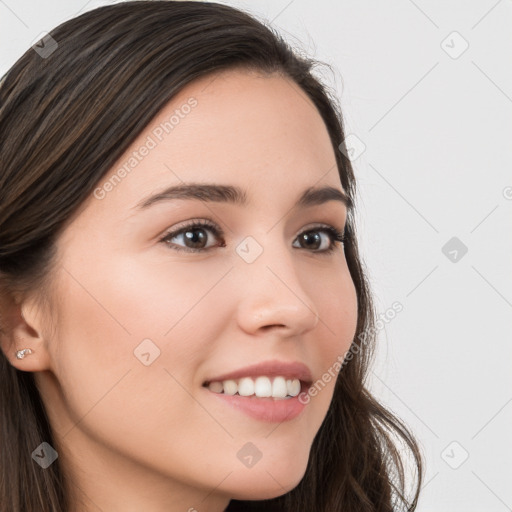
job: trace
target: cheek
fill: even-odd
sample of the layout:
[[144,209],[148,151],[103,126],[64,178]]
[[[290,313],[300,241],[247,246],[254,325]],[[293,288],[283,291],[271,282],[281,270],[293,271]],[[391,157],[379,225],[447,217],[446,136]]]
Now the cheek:
[[207,319],[214,315],[215,311],[204,307],[203,299],[208,295],[225,272],[230,269],[229,265],[219,266],[206,261],[198,262],[187,262],[161,258],[160,259],[139,257],[139,258],[120,260],[112,272],[111,283],[103,286],[102,295],[113,311],[117,311],[116,317],[120,319],[133,336],[147,337],[151,334],[167,341],[173,337],[173,333],[179,331],[181,336],[185,336],[184,342],[189,343],[194,336],[193,330],[197,330],[202,324],[198,319],[202,318]]
[[[113,405],[115,395],[122,405],[142,413],[153,403],[155,410],[161,410],[161,405],[155,398],[165,390],[175,390],[174,396],[166,396],[167,403],[179,408],[179,400],[186,397],[177,388],[179,382],[188,388],[192,386],[198,359],[203,352],[200,345],[208,343],[206,313],[200,306],[200,298],[213,283],[189,279],[182,271],[167,279],[153,269],[150,273],[142,266],[135,266],[129,261],[118,261],[116,266],[106,269],[94,268],[88,273],[86,268],[80,267],[81,273],[71,267],[69,274],[63,272],[60,290],[61,297],[67,297],[60,306],[57,338],[52,346],[55,371],[66,393],[68,402],[74,404],[76,420],[93,407],[97,409],[100,398],[108,392],[112,398],[106,401]],[[130,398],[130,403],[120,393],[123,388]],[[210,275],[210,281],[217,278]]]
[[317,409],[316,417],[323,417],[326,413],[332,398],[336,381],[340,376],[339,371],[356,333],[358,311],[357,292],[348,270],[338,274],[331,274],[331,281],[324,281],[327,287],[322,291],[318,289],[315,293],[315,302],[319,315],[319,321],[316,328],[315,341],[322,346],[320,351],[317,346],[309,346],[310,352],[310,360],[318,362],[316,367],[320,369],[320,375],[313,383],[308,392],[309,405]]
[[330,279],[323,279],[324,289],[317,287],[315,291],[315,302],[319,315],[319,321],[317,327],[318,332],[317,336],[323,340],[323,348],[322,352],[324,367],[327,362],[332,365],[339,355],[345,353],[352,341],[356,332],[358,310],[357,291],[347,268],[346,271],[330,275]]
[[[62,408],[58,410],[57,430],[66,436],[67,443],[79,458],[87,449],[81,433],[127,456],[167,471],[179,470],[168,461],[184,461],[193,454],[199,438],[213,445],[219,443],[219,431],[214,429],[216,425],[193,396],[198,363],[204,357],[200,343],[208,343],[207,324],[201,324],[200,307],[193,307],[204,293],[204,286],[191,287],[182,276],[175,280],[176,289],[170,289],[162,280],[152,279],[139,270],[130,274],[126,265],[110,272],[108,281],[100,282],[98,268],[87,281],[85,274],[80,276],[81,284],[71,278],[66,279],[61,293],[70,300],[64,301],[59,311],[59,323],[52,356],[61,391]],[[179,287],[190,292],[186,301],[176,291]],[[51,401],[59,402],[56,394]],[[204,424],[210,426],[205,433]]]
[[205,308],[202,300],[223,274],[223,269],[209,269],[207,264],[194,268],[190,265],[167,262],[163,263],[146,262],[141,256],[138,260],[111,257],[108,266],[90,268],[82,267],[73,270],[73,278],[64,276],[65,283],[60,292],[61,296],[71,298],[63,304],[64,329],[92,338],[85,349],[114,363],[120,359],[134,357],[133,350],[145,339],[151,339],[160,350],[179,338],[180,343],[174,343],[172,348],[178,358],[188,356],[199,348],[193,344],[206,338],[198,334],[209,319],[215,317],[215,310]]

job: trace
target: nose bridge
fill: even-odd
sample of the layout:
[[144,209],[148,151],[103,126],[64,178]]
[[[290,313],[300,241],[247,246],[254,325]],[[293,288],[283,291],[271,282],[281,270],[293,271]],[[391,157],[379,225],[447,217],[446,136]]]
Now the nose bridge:
[[238,280],[242,280],[239,307],[239,323],[247,330],[253,331],[271,326],[278,326],[286,329],[291,333],[298,333],[314,328],[318,321],[318,313],[312,297],[308,290],[304,289],[294,261],[293,248],[287,247],[277,230],[269,234],[258,236],[258,240],[250,235],[237,246],[236,251],[240,259],[237,265]]

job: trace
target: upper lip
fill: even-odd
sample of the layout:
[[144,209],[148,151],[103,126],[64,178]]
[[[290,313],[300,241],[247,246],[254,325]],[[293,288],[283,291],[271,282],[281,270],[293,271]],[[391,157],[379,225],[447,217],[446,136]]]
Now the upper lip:
[[243,377],[272,376],[282,376],[291,379],[296,379],[308,383],[312,383],[312,374],[309,368],[304,364],[298,361],[290,362],[275,360],[270,360],[252,365],[227,373],[207,379],[205,384],[213,381],[236,380]]

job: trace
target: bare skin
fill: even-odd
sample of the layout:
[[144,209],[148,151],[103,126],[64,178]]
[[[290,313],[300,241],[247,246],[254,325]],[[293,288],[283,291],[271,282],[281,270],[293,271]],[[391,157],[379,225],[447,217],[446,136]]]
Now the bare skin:
[[[126,512],[221,512],[232,499],[265,499],[281,495],[295,487],[304,475],[311,446],[331,403],[335,380],[331,379],[296,418],[277,424],[258,420],[220,402],[202,385],[207,378],[269,359],[303,362],[310,368],[315,382],[348,350],[356,330],[357,298],[341,243],[332,242],[323,224],[343,231],[347,213],[342,202],[333,200],[311,207],[293,208],[296,200],[309,187],[330,186],[342,191],[334,154],[323,119],[297,85],[285,78],[232,70],[191,83],[162,110],[98,186],[102,187],[151,136],[157,142],[127,175],[100,198],[92,196],[58,239],[58,262],[53,279],[53,330],[29,296],[20,305],[20,319],[15,329],[16,348],[32,347],[33,353],[19,361],[9,351],[9,361],[20,370],[34,372],[56,436],[59,459],[71,481],[73,512],[121,511]],[[245,189],[248,205],[181,199],[162,201],[138,212],[137,203],[168,186],[194,182],[234,185]],[[162,243],[162,236],[200,219],[208,219],[225,233],[219,237],[203,226],[204,250],[194,253],[174,249],[192,247],[182,234]],[[178,124],[158,141],[154,130],[192,97],[198,102],[192,109],[182,109]],[[256,240],[263,252],[249,264],[235,249],[249,236]],[[249,441],[263,453],[255,466],[246,467],[236,454]],[[147,366],[133,353],[145,338],[151,359],[157,347],[161,354]],[[298,235],[313,228],[320,238],[318,248],[299,244]],[[321,252],[334,243],[333,253]]]

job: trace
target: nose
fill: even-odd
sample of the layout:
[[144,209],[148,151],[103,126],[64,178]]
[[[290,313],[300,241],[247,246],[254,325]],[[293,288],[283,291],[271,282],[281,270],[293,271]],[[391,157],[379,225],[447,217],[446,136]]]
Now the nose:
[[312,290],[304,286],[305,280],[301,278],[293,252],[278,243],[273,245],[278,246],[271,249],[267,247],[259,257],[250,264],[240,260],[235,270],[240,291],[237,311],[239,326],[248,333],[255,334],[259,332],[276,331],[282,336],[287,337],[297,336],[313,329],[318,323],[319,315],[311,294]]

